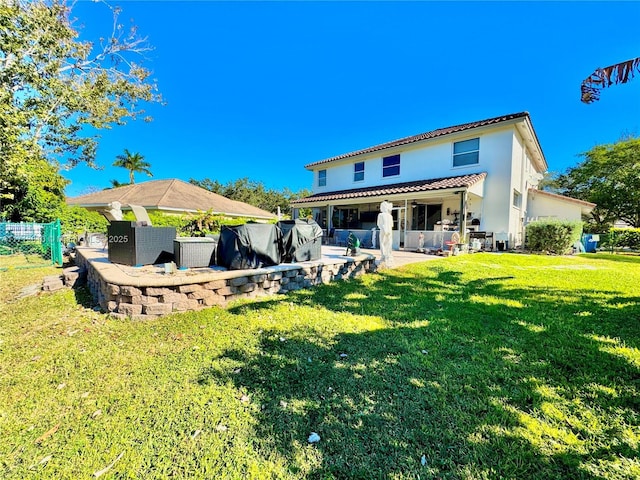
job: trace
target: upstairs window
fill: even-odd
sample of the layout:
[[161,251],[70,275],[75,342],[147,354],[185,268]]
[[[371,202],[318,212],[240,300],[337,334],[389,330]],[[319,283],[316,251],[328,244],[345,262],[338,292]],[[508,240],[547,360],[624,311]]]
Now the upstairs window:
[[477,164],[479,163],[479,138],[476,138],[453,143],[453,166],[456,167]]
[[384,157],[383,158],[383,177],[398,176],[400,173],[400,154]]
[[324,170],[319,170],[318,173],[318,186],[321,187],[326,186],[327,178],[327,173],[326,169]]
[[354,182],[359,182],[364,180],[365,165],[364,162],[358,162],[354,164]]

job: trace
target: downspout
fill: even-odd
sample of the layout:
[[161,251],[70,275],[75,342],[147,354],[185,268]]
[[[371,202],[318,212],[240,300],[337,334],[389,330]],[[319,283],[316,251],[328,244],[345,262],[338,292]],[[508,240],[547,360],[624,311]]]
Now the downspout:
[[466,219],[467,215],[466,208],[466,203],[467,189],[457,192],[460,193],[460,227],[459,231],[462,242],[466,243],[467,239],[466,238],[466,233],[467,225]]
[[402,242],[403,248],[407,249],[406,248],[406,227],[407,223],[408,207],[408,200],[406,199],[405,198],[404,216],[402,224]]

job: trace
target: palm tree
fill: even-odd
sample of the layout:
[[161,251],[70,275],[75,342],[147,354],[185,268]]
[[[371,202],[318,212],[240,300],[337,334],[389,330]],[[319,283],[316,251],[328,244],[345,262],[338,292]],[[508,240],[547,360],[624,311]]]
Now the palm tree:
[[123,154],[117,156],[113,166],[126,168],[129,172],[130,184],[134,184],[134,172],[143,173],[151,177],[153,176],[150,170],[151,164],[145,161],[143,156],[137,152],[133,153],[126,149],[125,149]]
[[111,186],[104,189],[109,189],[116,188],[129,185],[128,183],[123,183],[115,179],[112,179],[110,180]]
[[626,83],[634,77],[635,71],[640,72],[640,57],[636,58],[602,68],[598,68],[588,77],[581,83],[581,101],[584,103],[591,103],[600,99],[600,89],[616,84]]

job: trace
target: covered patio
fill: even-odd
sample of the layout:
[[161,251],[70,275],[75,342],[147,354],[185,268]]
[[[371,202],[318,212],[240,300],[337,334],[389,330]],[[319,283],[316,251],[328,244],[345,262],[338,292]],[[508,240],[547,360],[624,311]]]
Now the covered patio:
[[293,216],[298,218],[301,209],[311,209],[312,218],[325,230],[325,244],[345,246],[350,232],[357,236],[364,248],[379,248],[377,224],[380,203],[384,200],[393,203],[393,249],[415,250],[421,247],[427,249],[444,249],[455,231],[468,242],[474,237],[483,240],[482,247],[493,248],[493,233],[483,231],[483,197],[485,173],[455,176],[450,177],[315,194],[294,202]]

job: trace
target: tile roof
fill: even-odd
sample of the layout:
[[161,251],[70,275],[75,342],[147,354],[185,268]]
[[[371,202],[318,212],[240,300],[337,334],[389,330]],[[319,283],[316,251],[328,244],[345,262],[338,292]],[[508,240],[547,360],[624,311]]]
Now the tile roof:
[[578,204],[587,207],[591,208],[595,208],[597,204],[589,202],[549,192],[541,190],[534,188],[529,188],[529,192],[533,194],[537,194],[548,197],[569,202]]
[[471,129],[500,123],[521,118],[529,118],[529,112],[520,112],[487,119],[444,128],[437,129],[429,132],[407,137],[389,142],[344,154],[315,162],[305,165],[306,168],[360,155],[374,152],[390,148],[409,144],[446,135],[460,132]]
[[423,180],[355,189],[322,193],[318,193],[308,197],[297,200],[291,204],[298,205],[323,201],[343,200],[359,198],[376,197],[395,194],[414,193],[455,188],[463,188],[468,187],[484,179],[487,173],[480,173],[458,176]]
[[275,218],[274,214],[254,206],[239,201],[235,201],[192,184],[176,179],[155,180],[104,190],[81,196],[67,199],[67,204],[96,209],[115,201],[119,202],[124,206],[131,204],[143,206],[148,209],[168,210],[190,212],[211,210],[216,213],[226,214],[232,216],[239,216],[259,218]]

